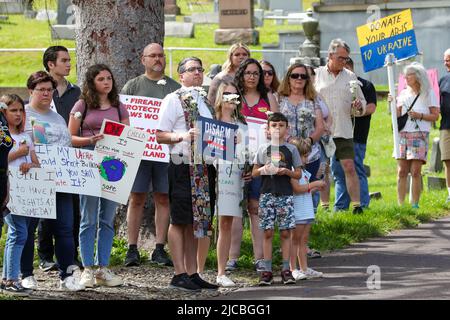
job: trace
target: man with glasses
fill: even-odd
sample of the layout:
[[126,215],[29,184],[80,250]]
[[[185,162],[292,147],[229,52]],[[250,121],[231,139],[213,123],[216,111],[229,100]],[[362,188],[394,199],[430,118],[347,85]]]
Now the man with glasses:
[[[68,125],[71,110],[80,97],[81,91],[79,87],[69,82],[66,78],[70,74],[71,66],[71,58],[67,48],[63,46],[50,46],[45,51],[43,57],[43,64],[45,69],[52,77],[56,81],[57,85],[56,89],[51,91],[52,99],[51,106],[52,110],[56,112],[62,116]],[[48,219],[41,219],[39,223],[38,232],[38,245],[39,267],[44,271],[56,270],[57,269],[53,259],[54,255],[54,245],[53,240],[54,236],[50,231]],[[74,224],[73,235],[75,247],[74,256],[75,262],[79,267],[81,264],[78,259],[79,235],[80,214],[79,205],[79,196],[75,194],[72,195],[73,203]],[[28,282],[34,279],[27,279],[23,284],[29,288],[34,288],[36,284]]]
[[[137,247],[139,232],[143,217],[144,206],[146,202],[148,192],[152,191],[153,199],[155,206],[155,219],[156,245],[151,257],[151,261],[160,265],[172,266],[172,262],[164,249],[169,223],[168,176],[168,164],[161,162],[142,160],[140,165],[130,194],[127,215],[128,250],[125,261],[125,266],[136,266],[140,264],[140,256]],[[145,68],[145,73],[135,78],[128,81],[123,88],[121,93],[127,95],[144,96],[158,99],[162,99],[170,93],[180,88],[180,84],[164,74],[166,63],[164,51],[161,45],[157,43],[151,43],[144,48],[141,61]]]
[[203,289],[215,289],[219,287],[203,280],[197,272],[197,251],[198,241],[194,236],[194,225],[197,232],[200,223],[197,217],[211,210],[211,204],[215,203],[210,197],[211,178],[202,164],[193,163],[192,141],[198,134],[196,127],[196,117],[201,116],[207,118],[213,118],[213,111],[208,105],[205,98],[196,87],[201,86],[203,81],[203,69],[201,60],[195,57],[190,57],[182,60],[177,67],[182,88],[166,96],[162,103],[162,112],[157,129],[157,143],[168,144],[170,151],[169,178],[170,215],[171,219],[168,234],[168,239],[170,251],[174,264],[175,274],[170,283],[171,288],[194,292]]
[[[354,116],[364,116],[366,107],[366,101],[359,85],[353,86],[358,81],[356,75],[349,70],[344,68],[349,59],[350,49],[348,45],[341,39],[335,39],[331,41],[328,51],[328,61],[327,65],[317,68],[315,84],[316,89],[323,97],[331,112],[333,119],[332,132],[334,141],[336,145],[336,151],[334,156],[340,163],[344,171],[347,190],[351,200],[353,209],[353,213],[358,214],[363,212],[360,202],[360,191],[359,180],[356,172],[354,160],[355,156],[353,139],[354,129]],[[335,210],[338,209],[335,201]]]
[[444,162],[446,175],[446,180],[448,191],[447,203],[450,203],[450,48],[445,51],[444,56],[444,64],[447,70],[447,74],[446,74],[439,80],[440,98],[440,110],[442,119],[440,129],[440,138],[441,160]]

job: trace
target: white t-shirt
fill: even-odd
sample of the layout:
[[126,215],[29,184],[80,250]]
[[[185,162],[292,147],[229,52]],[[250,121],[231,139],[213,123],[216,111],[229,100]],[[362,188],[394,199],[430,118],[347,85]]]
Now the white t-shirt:
[[[162,101],[159,122],[157,126],[157,130],[168,132],[173,132],[182,134],[187,132],[184,113],[178,94],[179,90],[190,91],[192,95],[197,103],[200,116],[212,119],[213,117],[206,104],[203,97],[199,96],[198,92],[192,88],[183,87],[178,90],[166,96]],[[169,145],[170,153],[173,154],[182,154],[185,156],[190,156],[190,142],[186,141],[183,141],[179,143]]]
[[[427,96],[421,93],[419,97],[415,103],[411,111],[422,113],[425,115],[430,114],[430,107],[440,108],[433,90],[431,88]],[[418,132],[419,130],[423,132],[429,132],[431,128],[431,121],[421,120],[418,119],[414,121],[409,116],[405,126],[402,130],[402,132]],[[402,115],[406,112],[413,102],[416,96],[416,95],[410,88],[406,88],[400,92],[399,96],[397,100],[397,106],[402,106],[402,110],[401,113]]]
[[30,152],[27,156],[23,156],[14,160],[9,162],[9,166],[14,167],[18,167],[23,163],[32,163],[30,154],[34,149],[34,145],[31,138],[27,133],[23,132],[19,134],[11,134],[12,138],[14,139],[14,143],[11,152],[14,152],[18,150],[20,146],[20,143],[25,140],[27,145],[29,146],[29,150]]

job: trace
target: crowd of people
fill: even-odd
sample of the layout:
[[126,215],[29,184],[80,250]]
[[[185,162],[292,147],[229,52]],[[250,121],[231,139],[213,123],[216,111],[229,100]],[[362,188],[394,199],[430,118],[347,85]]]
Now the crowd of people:
[[[140,58],[145,70],[143,74],[128,81],[120,92],[110,68],[103,64],[92,65],[84,72],[82,89],[66,80],[72,65],[66,47],[52,46],[45,51],[43,59],[44,71],[33,72],[28,79],[29,100],[26,104],[18,95],[10,94],[1,97],[0,194],[2,216],[9,227],[3,259],[2,291],[23,295],[39,287],[33,273],[35,233],[37,229],[39,266],[44,271],[59,269],[60,289],[77,291],[96,286],[121,286],[124,280],[109,268],[117,203],[100,197],[58,193],[56,197],[56,219],[39,219],[12,214],[8,210],[8,167],[18,167],[23,174],[40,165],[34,149],[34,143],[68,146],[93,150],[97,141],[104,138],[100,130],[104,118],[130,125],[130,117],[118,94],[133,95],[162,99],[156,137],[157,143],[169,145],[170,163],[142,160],[129,197],[127,216],[128,248],[124,266],[138,266],[141,262],[138,247],[139,232],[147,196],[151,191],[155,207],[156,244],[150,260],[162,266],[173,266],[175,271],[169,287],[190,291],[236,286],[230,274],[237,269],[243,230],[243,216],[248,213],[253,249],[255,271],[259,274],[259,285],[271,285],[274,279],[272,262],[275,225],[279,231],[282,258],[281,277],[282,284],[292,284],[299,280],[322,277],[323,273],[308,267],[308,257],[320,257],[320,252],[308,247],[308,238],[319,204],[329,211],[330,178],[336,181],[334,211],[350,210],[361,215],[371,202],[364,162],[371,118],[376,109],[377,99],[373,84],[355,74],[349,46],[342,39],[333,39],[329,45],[327,64],[318,68],[298,63],[290,65],[284,75],[278,75],[270,61],[252,59],[250,48],[240,43],[231,46],[221,71],[213,79],[206,95],[199,90],[204,80],[204,65],[198,57],[186,57],[178,65],[179,83],[163,73],[166,65],[164,48],[154,42],[145,47]],[[412,175],[412,208],[419,207],[421,167],[427,160],[429,130],[441,111],[441,147],[450,198],[450,49],[443,56],[449,73],[440,80],[441,97],[439,106],[423,66],[415,62],[405,67],[406,87],[397,98],[397,117],[408,111],[408,121],[400,133],[398,165],[398,203],[403,204],[406,192],[406,177]],[[194,161],[194,144],[200,133],[196,125],[199,116],[237,125],[235,159],[212,162]],[[214,213],[218,220],[216,284],[205,281],[201,276],[210,247],[211,225]],[[266,141],[260,143],[254,155],[246,153],[249,118],[256,118],[266,123]],[[33,128],[37,123],[46,127],[45,135],[38,135]],[[231,191],[240,201],[230,201],[225,195]],[[82,270],[80,279],[73,274],[80,266]],[[226,186],[221,181],[233,181]],[[170,254],[164,249],[167,242]]]

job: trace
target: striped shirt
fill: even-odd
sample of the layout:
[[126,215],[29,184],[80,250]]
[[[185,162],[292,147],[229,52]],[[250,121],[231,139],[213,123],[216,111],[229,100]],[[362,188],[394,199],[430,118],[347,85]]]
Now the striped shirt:
[[[353,129],[351,111],[351,106],[353,99],[353,95],[350,90],[350,81],[358,81],[357,76],[352,72],[344,68],[336,77],[329,69],[327,65],[316,69],[316,74],[315,87],[324,99],[333,118],[333,124],[331,130],[333,137],[349,139],[353,138]],[[357,89],[356,95],[362,103],[363,111],[362,115],[365,113],[366,101],[359,85]]]
[[[294,213],[296,221],[304,220],[313,219],[315,218],[313,202],[312,198],[312,194],[309,192],[298,194],[294,194],[293,200],[294,204]],[[299,181],[299,185],[308,185],[311,174],[303,168],[302,170],[302,175]]]

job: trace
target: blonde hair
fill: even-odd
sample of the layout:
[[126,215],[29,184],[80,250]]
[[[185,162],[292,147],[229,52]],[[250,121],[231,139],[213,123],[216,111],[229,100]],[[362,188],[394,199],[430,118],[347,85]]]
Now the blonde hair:
[[226,72],[224,73],[228,73],[233,70],[232,57],[234,53],[237,49],[242,48],[247,52],[249,58],[250,56],[250,50],[245,44],[241,43],[234,43],[229,49],[227,55],[227,59],[223,65],[222,66],[222,71]]
[[312,147],[309,139],[307,139],[296,137],[292,137],[291,139],[290,137],[289,143],[292,144],[297,147],[298,151],[301,156],[305,156],[311,153],[312,149]]
[[308,75],[308,79],[304,80],[306,81],[304,89],[304,94],[306,99],[313,101],[317,98],[317,93],[313,85],[309,76],[308,70],[306,65],[299,63],[295,63],[290,66],[287,71],[278,89],[278,92],[280,96],[290,96],[291,92],[290,83],[290,74],[291,76],[293,70],[297,68],[304,68],[307,75]]
[[[21,122],[17,127],[17,128],[19,132],[20,133],[24,132],[24,130],[26,119],[26,115],[23,101],[18,95],[14,94],[6,94],[2,96],[1,95],[0,102],[1,102],[5,103],[8,107],[14,103],[17,102],[22,105],[23,113],[23,118]],[[2,110],[2,112],[6,117],[6,110]]]
[[[215,103],[214,105],[216,113],[216,119],[220,120],[222,116],[222,109],[223,99],[222,101],[224,91],[227,86],[231,86],[235,88],[237,92],[239,92],[237,85],[230,81],[223,81],[219,86],[217,92]],[[241,112],[242,106],[242,97],[239,97],[239,103],[236,107],[234,114],[234,118],[242,123],[246,124],[245,118],[242,114]],[[239,93],[236,93],[237,94],[239,95]]]

